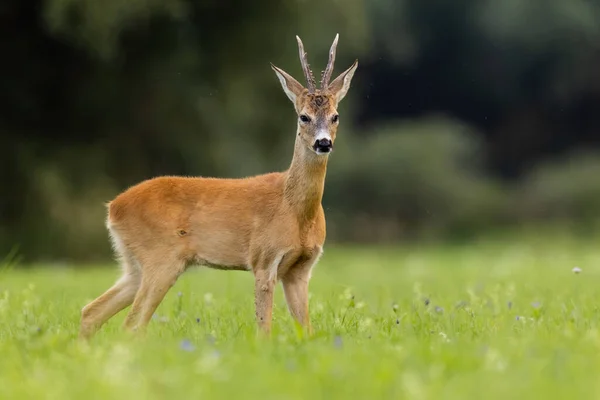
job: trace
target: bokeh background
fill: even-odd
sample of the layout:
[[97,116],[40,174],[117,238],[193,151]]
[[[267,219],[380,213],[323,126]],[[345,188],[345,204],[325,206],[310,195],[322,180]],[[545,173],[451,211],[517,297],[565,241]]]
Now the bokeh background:
[[340,34],[335,76],[358,58],[360,63],[350,93],[340,106],[341,126],[327,176],[324,204],[328,220],[328,243],[395,244],[410,242],[468,240],[497,232],[540,232],[554,228],[583,235],[593,234],[600,216],[600,43],[600,1],[596,0],[317,0],[264,0],[259,2],[227,0],[4,0],[0,5],[0,149],[0,257],[17,257],[29,261],[71,260],[79,262],[109,260],[112,256],[104,225],[105,202],[130,185],[155,175],[172,174],[236,177],[286,169],[291,161],[296,121],[293,109],[269,65],[270,61],[302,80],[295,35],[301,35],[316,75],[327,63],[327,51],[336,33]]

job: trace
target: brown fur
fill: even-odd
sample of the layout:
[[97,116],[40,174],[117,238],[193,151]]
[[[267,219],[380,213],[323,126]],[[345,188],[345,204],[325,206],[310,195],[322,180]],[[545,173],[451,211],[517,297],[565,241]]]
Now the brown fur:
[[126,190],[108,204],[107,226],[123,268],[123,276],[105,293],[82,309],[80,337],[89,338],[112,316],[132,304],[124,324],[125,328],[133,330],[143,329],[170,288],[189,266],[198,265],[219,269],[252,271],[255,278],[255,306],[258,325],[266,333],[270,332],[274,285],[281,279],[291,316],[310,331],[308,307],[308,285],[313,267],[321,254],[326,235],[325,217],[321,202],[323,194],[328,155],[316,154],[313,147],[316,132],[325,129],[335,141],[337,122],[332,121],[338,103],[345,96],[357,66],[357,61],[326,88],[311,93],[285,72],[273,66],[288,97],[293,101],[297,112],[310,117],[311,123],[298,122],[298,132],[292,161],[289,170],[239,179],[164,176],[144,181]]

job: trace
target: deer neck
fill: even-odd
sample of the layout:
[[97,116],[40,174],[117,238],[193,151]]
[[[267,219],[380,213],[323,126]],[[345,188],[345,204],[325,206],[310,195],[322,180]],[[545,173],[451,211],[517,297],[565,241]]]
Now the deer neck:
[[309,149],[302,142],[298,135],[295,144],[293,159],[287,173],[284,191],[285,198],[288,203],[296,213],[300,221],[310,221],[316,216],[321,204],[323,195],[328,156],[319,156]]

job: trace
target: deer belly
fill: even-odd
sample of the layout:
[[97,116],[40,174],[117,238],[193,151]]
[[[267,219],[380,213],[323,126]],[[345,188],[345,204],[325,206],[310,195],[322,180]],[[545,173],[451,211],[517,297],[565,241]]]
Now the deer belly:
[[234,229],[226,227],[218,227],[214,229],[195,232],[190,236],[191,252],[193,255],[192,264],[204,266],[215,269],[228,270],[248,270],[247,261],[248,246],[247,240]]

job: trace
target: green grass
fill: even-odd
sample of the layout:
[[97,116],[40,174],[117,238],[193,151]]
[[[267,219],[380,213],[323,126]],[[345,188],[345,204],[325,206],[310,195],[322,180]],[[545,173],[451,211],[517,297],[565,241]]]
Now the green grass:
[[[553,240],[486,242],[466,245],[391,249],[328,248],[314,273],[311,285],[311,315],[316,335],[302,338],[293,326],[278,286],[272,340],[257,338],[253,310],[252,277],[249,273],[193,270],[182,277],[161,305],[144,339],[135,339],[123,334],[120,327],[125,311],[110,321],[88,345],[76,340],[80,308],[111,285],[118,273],[115,268],[74,269],[54,267],[0,271],[0,399],[188,399],[253,398],[268,399],[399,398],[422,399],[597,398],[600,393],[600,241]],[[571,271],[576,265],[584,271],[577,275]]]

